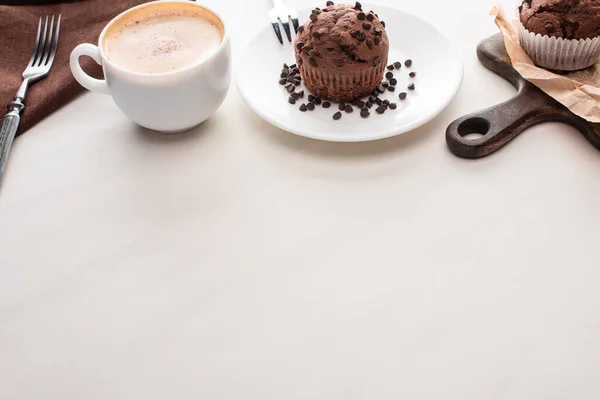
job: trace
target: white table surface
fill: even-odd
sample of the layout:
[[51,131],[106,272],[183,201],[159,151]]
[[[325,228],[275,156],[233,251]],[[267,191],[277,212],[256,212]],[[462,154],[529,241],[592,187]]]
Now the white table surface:
[[[465,58],[465,82],[457,98],[438,118],[416,131],[388,140],[359,144],[324,143],[293,136],[263,123],[241,100],[234,85],[218,114],[192,133],[170,137],[140,130],[125,120],[109,97],[87,93],[16,140],[0,197],[0,400],[184,399],[321,400],[388,399],[435,400],[600,399],[600,265],[597,248],[600,237],[600,154],[576,130],[557,123],[533,127],[495,155],[475,162],[457,158],[445,147],[444,132],[449,122],[466,113],[503,101],[515,92],[509,84],[481,66],[474,55],[477,42],[497,31],[488,14],[492,1],[386,1],[433,20],[457,42]],[[264,24],[269,1],[213,0],[231,24],[234,52],[243,46],[246,35]]]

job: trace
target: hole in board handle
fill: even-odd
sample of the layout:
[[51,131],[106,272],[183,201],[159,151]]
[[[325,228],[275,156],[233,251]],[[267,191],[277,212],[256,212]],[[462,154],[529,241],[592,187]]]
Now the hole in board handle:
[[480,138],[489,133],[490,129],[490,123],[486,119],[479,117],[474,117],[464,121],[458,126],[457,131],[460,136],[465,138],[469,140],[476,140]]

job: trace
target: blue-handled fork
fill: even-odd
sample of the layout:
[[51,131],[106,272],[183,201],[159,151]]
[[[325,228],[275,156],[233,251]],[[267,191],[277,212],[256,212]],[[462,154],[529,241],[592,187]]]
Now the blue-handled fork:
[[[269,13],[269,17],[276,35],[281,45],[285,43],[281,31],[280,25],[282,26],[289,42],[292,44],[293,38],[291,29],[293,28],[293,34],[295,35],[299,26],[297,12],[294,8],[283,5],[282,0],[273,0],[274,6]],[[289,27],[291,22],[292,28]]]

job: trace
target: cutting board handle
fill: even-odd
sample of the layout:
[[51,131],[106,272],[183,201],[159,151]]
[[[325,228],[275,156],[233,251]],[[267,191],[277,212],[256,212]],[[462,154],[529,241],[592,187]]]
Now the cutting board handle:
[[[446,131],[446,141],[451,151],[458,156],[468,158],[477,158],[484,157],[498,150],[526,129],[538,123],[556,121],[566,123],[578,129],[596,148],[600,149],[600,124],[594,124],[586,121],[572,113],[568,109],[546,94],[534,85],[523,79],[517,71],[512,67],[510,59],[505,49],[502,34],[497,34],[479,43],[477,50],[478,58],[485,67],[512,83],[517,90],[517,94],[511,99],[505,102],[465,116],[456,120],[449,125]],[[473,133],[480,134],[480,137],[472,138]]]
[[[522,85],[516,96],[505,102],[467,115],[452,122],[448,127],[446,133],[446,138],[448,145],[452,152],[467,158],[477,158],[489,155],[503,146],[522,132],[533,125],[551,120],[564,120],[568,112],[561,110],[553,104],[548,104],[547,96],[534,87],[527,85]],[[469,134],[480,134],[478,138]]]

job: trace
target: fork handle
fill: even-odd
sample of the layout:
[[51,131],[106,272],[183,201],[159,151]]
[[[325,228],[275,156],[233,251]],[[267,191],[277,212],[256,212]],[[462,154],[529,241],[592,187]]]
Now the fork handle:
[[17,99],[9,104],[9,112],[5,115],[0,132],[0,182],[2,179],[7,162],[8,156],[20,122],[20,111],[25,107],[18,97]]

